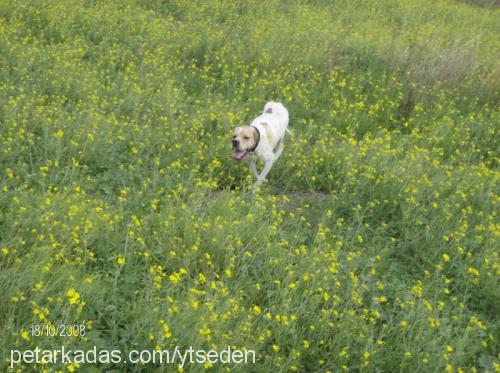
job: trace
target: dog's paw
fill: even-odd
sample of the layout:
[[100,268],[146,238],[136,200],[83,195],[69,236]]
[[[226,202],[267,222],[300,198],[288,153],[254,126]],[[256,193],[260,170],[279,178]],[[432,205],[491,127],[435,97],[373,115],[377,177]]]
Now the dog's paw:
[[261,187],[262,185],[262,184],[267,182],[267,179],[261,179],[263,180],[258,180],[254,183],[253,188],[253,190],[255,190]]

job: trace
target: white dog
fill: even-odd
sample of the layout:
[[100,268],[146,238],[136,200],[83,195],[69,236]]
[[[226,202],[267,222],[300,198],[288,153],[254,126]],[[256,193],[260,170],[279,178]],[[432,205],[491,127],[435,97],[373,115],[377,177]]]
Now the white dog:
[[[279,157],[283,150],[283,143],[285,134],[288,130],[289,117],[287,109],[280,103],[274,102],[269,102],[265,104],[263,113],[252,121],[251,126],[240,126],[235,129],[232,139],[233,150],[232,157],[237,160],[242,160],[246,162],[253,176],[258,179],[253,187],[258,187],[264,180],[271,169],[273,164]],[[256,171],[256,158],[264,160],[264,167],[260,175]]]

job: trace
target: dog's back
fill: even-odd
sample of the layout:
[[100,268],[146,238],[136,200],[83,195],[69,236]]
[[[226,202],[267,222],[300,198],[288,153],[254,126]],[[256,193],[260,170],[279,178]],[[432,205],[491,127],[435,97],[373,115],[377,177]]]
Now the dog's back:
[[284,105],[278,102],[269,102],[265,104],[263,114],[270,114],[275,115],[280,117],[281,121],[285,128],[286,129],[288,125],[289,121],[289,116],[288,111],[284,106]]
[[273,149],[277,144],[281,142],[287,130],[289,119],[288,111],[284,106],[284,105],[278,102],[267,102],[264,107],[263,113],[252,122],[252,126],[259,128],[264,136],[266,136]]

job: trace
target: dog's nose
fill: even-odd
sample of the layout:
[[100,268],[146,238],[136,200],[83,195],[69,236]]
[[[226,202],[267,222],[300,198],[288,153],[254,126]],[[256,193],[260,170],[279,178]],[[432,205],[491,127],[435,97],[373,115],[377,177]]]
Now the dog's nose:
[[237,147],[239,144],[239,140],[235,139],[233,139],[232,142],[233,147]]

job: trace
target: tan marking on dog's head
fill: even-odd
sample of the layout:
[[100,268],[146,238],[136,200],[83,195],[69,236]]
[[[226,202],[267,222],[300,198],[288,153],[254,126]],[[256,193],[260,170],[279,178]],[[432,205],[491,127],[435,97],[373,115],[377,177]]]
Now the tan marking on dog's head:
[[232,139],[233,143],[233,147],[237,150],[248,150],[253,148],[257,142],[258,135],[256,130],[250,126],[240,126],[235,129],[233,135]]

